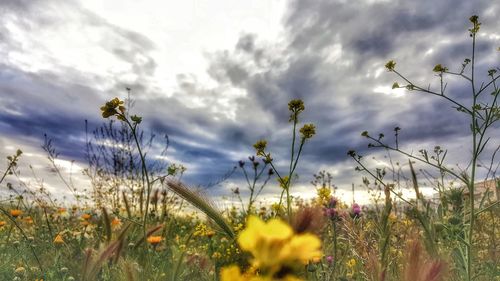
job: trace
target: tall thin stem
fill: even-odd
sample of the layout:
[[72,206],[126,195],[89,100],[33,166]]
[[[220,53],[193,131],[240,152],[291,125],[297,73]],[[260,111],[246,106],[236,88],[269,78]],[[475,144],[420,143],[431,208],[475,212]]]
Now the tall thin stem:
[[136,126],[131,124],[129,120],[127,118],[123,118],[132,131],[132,134],[137,147],[141,162],[142,169],[141,169],[143,181],[145,179],[147,191],[146,189],[146,201],[144,213],[143,224],[143,230],[144,234],[146,234],[147,228],[147,221],[149,205],[151,192],[152,188],[149,179],[145,157],[142,151],[140,143],[137,137]]
[[287,183],[286,181],[286,186],[287,206],[287,214],[289,222],[291,222],[291,201],[289,189],[291,185],[292,176],[294,165],[295,144],[296,140],[296,132],[297,118],[294,118],[293,127],[293,133],[291,151],[291,157],[289,169],[289,175]]
[[477,99],[478,95],[476,94],[474,82],[475,51],[475,33],[472,33],[472,41],[473,39],[472,48],[471,71],[471,83],[473,95],[472,112],[471,120],[472,124],[471,125],[473,146],[472,163],[471,172],[468,186],[469,194],[470,216],[470,220],[468,232],[468,245],[466,246],[467,250],[467,280],[472,280],[473,274],[473,236],[475,220],[474,207],[474,198],[475,188],[474,184],[475,180],[476,167],[478,155],[477,138],[477,107],[476,109]]

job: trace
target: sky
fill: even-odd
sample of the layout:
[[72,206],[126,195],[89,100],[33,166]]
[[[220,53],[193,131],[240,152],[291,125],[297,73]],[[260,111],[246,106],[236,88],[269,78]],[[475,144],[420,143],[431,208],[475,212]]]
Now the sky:
[[[42,147],[46,133],[60,154],[57,163],[65,174],[72,170],[76,184],[83,189],[91,184],[81,172],[87,165],[84,156],[86,119],[91,129],[104,124],[98,108],[114,97],[127,98],[127,86],[135,103],[130,111],[143,117],[143,131],[169,136],[169,148],[164,158],[153,151],[148,157],[185,165],[188,169],[183,179],[189,184],[204,186],[221,178],[238,163],[254,153],[252,146],[258,139],[266,139],[279,171],[286,171],[291,141],[291,129],[287,104],[290,99],[302,99],[306,107],[299,121],[315,124],[317,133],[305,146],[297,171],[299,176],[291,194],[311,198],[316,191],[310,183],[314,173],[324,170],[331,173],[340,197],[351,201],[351,183],[356,186],[356,201],[367,202],[366,192],[360,186],[363,174],[355,171],[356,163],[346,155],[348,150],[354,149],[364,155],[369,167],[388,167],[386,152],[367,148],[368,141],[359,135],[366,130],[376,135],[382,131],[391,143],[392,129],[398,125],[401,129],[399,140],[401,147],[413,153],[439,145],[449,150],[447,160],[450,167],[466,167],[470,148],[468,119],[442,98],[391,88],[394,81],[403,82],[383,68],[388,59],[397,61],[397,69],[419,84],[437,89],[439,82],[432,70],[438,62],[456,71],[471,52],[468,17],[478,14],[482,25],[478,35],[476,66],[478,78],[485,82],[487,70],[500,65],[500,16],[500,2],[487,0],[469,1],[445,0],[441,1],[319,0],[303,1],[265,0],[189,0],[185,1],[81,0],[1,0],[0,8],[0,156],[12,155],[18,147],[24,151],[20,164],[22,180],[34,181],[28,165],[43,179],[47,188],[59,197],[67,192],[51,170]],[[238,187],[243,191],[245,187],[241,171],[237,170],[227,181],[209,188],[207,192],[216,199],[231,195],[231,189]],[[470,85],[455,77],[447,77],[447,94],[465,103],[470,101]],[[497,125],[491,129],[492,140],[484,152],[489,156],[499,144],[500,131]],[[273,180],[263,193],[263,198],[271,200],[279,195],[279,188]],[[394,160],[404,163],[408,160],[391,153]],[[428,168],[417,163],[417,169]]]

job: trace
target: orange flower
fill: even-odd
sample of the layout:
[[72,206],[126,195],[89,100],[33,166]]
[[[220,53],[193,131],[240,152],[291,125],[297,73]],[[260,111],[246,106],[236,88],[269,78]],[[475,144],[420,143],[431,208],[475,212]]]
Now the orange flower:
[[14,209],[10,211],[11,216],[13,216],[15,218],[19,217],[23,212],[20,210],[18,209]]
[[114,218],[111,222],[111,226],[115,229],[120,227],[121,225],[121,220],[118,218]]
[[89,220],[92,216],[89,214],[86,213],[84,214],[80,217],[84,220]]
[[90,223],[89,222],[85,220],[86,221],[82,221],[81,224],[83,226],[88,226]]
[[321,256],[316,256],[314,257],[313,257],[311,261],[314,263],[318,263],[321,262]]
[[207,231],[206,235],[208,238],[212,238],[215,234],[215,232],[211,230]]
[[0,221],[0,228],[6,225],[7,224],[6,221]]
[[152,245],[156,245],[160,243],[162,239],[162,237],[160,236],[150,236],[147,238],[147,242],[151,244]]
[[33,224],[33,219],[29,216],[25,218],[24,221],[28,224]]
[[64,244],[64,241],[61,235],[59,234],[57,234],[53,242],[54,244],[59,245]]

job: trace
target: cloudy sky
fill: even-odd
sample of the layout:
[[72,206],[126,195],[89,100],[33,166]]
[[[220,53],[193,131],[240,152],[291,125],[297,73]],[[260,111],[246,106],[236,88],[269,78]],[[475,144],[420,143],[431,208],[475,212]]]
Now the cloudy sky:
[[[315,193],[309,182],[319,170],[329,171],[340,191],[349,201],[351,184],[360,185],[362,175],[354,170],[355,164],[346,154],[350,148],[377,159],[367,158],[373,167],[387,165],[380,150],[366,150],[367,141],[360,136],[361,131],[382,132],[389,136],[395,126],[401,127],[400,142],[406,149],[415,151],[440,145],[449,149],[449,164],[465,167],[470,147],[467,118],[441,99],[390,87],[397,78],[383,68],[389,59],[397,60],[397,68],[418,83],[437,87],[439,83],[432,71],[434,64],[441,63],[457,71],[462,61],[471,55],[471,42],[467,31],[470,15],[478,14],[482,23],[477,46],[477,68],[479,79],[486,80],[486,70],[500,65],[500,52],[495,51],[500,45],[500,3],[491,0],[395,1],[365,0],[354,1],[332,0],[293,1],[275,0],[189,0],[185,1],[81,0],[1,0],[0,5],[0,151],[2,158],[20,148],[25,152],[21,161],[21,170],[26,180],[30,178],[29,171],[22,171],[29,163],[43,176],[47,185],[54,193],[63,194],[63,187],[47,169],[46,157],[40,147],[47,133],[60,153],[58,165],[67,170],[69,161],[75,160],[73,170],[84,169],[85,119],[92,129],[102,124],[99,107],[113,97],[126,98],[125,87],[130,87],[135,104],[132,111],[143,117],[145,131],[169,135],[170,145],[165,161],[184,164],[188,169],[184,179],[191,185],[204,185],[220,178],[241,160],[254,153],[251,145],[261,138],[266,139],[280,169],[285,170],[291,138],[287,101],[299,98],[305,102],[306,109],[300,120],[317,125],[317,134],[306,146],[298,168],[299,180],[294,191],[306,198]],[[468,102],[470,86],[459,79],[450,78],[446,93],[464,102]],[[236,172],[228,181],[210,188],[210,193],[218,198],[231,193],[230,188],[243,185],[241,172]],[[497,125],[492,130],[492,140],[486,154],[499,145],[500,131]],[[272,199],[278,192],[278,187],[270,186],[264,195]],[[74,179],[83,187],[89,184],[82,175]]]

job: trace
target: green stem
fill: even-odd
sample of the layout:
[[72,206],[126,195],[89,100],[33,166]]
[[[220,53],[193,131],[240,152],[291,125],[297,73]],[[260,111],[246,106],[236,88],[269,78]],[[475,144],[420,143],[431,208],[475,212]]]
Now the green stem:
[[137,147],[140,158],[141,159],[142,173],[143,181],[145,178],[146,186],[147,184],[146,197],[146,203],[144,212],[143,225],[143,230],[144,234],[146,234],[147,228],[147,221],[149,205],[151,192],[152,188],[149,179],[146,163],[145,157],[142,151],[140,143],[137,137],[136,126],[133,126],[126,117],[122,115],[123,118],[132,131],[132,134]]
[[294,160],[295,149],[296,133],[297,118],[294,118],[293,127],[293,133],[291,151],[291,157],[289,169],[289,176],[288,180],[286,184],[286,188],[287,206],[287,213],[288,221],[291,222],[291,201],[289,189],[291,184]]
[[2,180],[4,180],[6,176],[9,172],[13,166],[13,164],[12,164],[13,162],[10,162],[9,165],[0,179],[0,183],[4,181]]
[[334,278],[335,276],[336,264],[338,260],[338,248],[337,243],[338,239],[337,226],[335,221],[333,222],[334,234],[334,252],[333,267],[333,271],[332,271]]
[[471,173],[468,186],[469,192],[470,218],[468,233],[468,246],[466,247],[467,251],[467,280],[470,281],[472,280],[473,272],[473,233],[475,220],[474,207],[474,199],[475,185],[474,187],[476,168],[476,164],[478,156],[477,140],[476,113],[477,95],[475,90],[474,79],[475,49],[475,34],[474,32],[472,38],[473,42],[472,47],[471,74],[471,83],[473,94],[473,101],[471,121],[472,122],[471,126],[473,139],[473,156],[471,166]]

